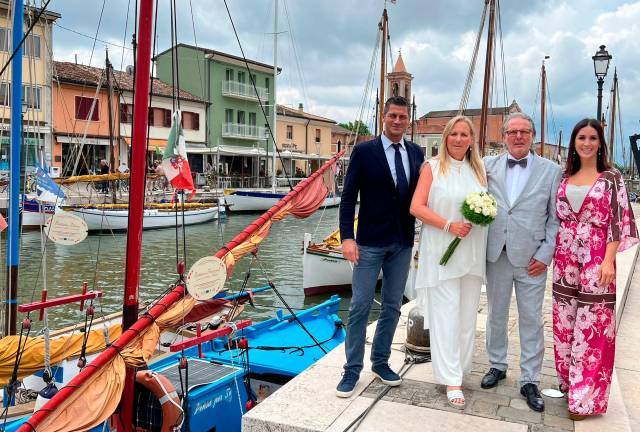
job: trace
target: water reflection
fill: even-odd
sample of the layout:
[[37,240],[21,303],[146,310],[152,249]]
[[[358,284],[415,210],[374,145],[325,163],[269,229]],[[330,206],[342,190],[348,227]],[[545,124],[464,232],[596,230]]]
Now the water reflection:
[[[19,304],[39,299],[45,273],[50,298],[81,292],[82,282],[87,281],[90,288],[104,291],[105,295],[98,309],[107,314],[121,309],[125,269],[126,234],[92,235],[80,244],[73,246],[60,246],[47,242],[46,258],[42,261],[40,232],[23,232],[19,281]],[[318,210],[318,212],[306,219],[288,218],[272,225],[270,234],[262,244],[255,260],[250,255],[238,262],[227,285],[232,293],[241,287],[246,274],[250,271],[249,287],[263,286],[271,280],[291,307],[295,309],[301,309],[321,302],[329,296],[318,296],[305,299],[302,290],[302,243],[304,232],[314,233],[314,239],[322,239],[337,226],[338,209]],[[141,266],[140,296],[141,302],[149,302],[162,294],[176,278],[176,233],[173,228],[143,232],[143,252]],[[239,215],[235,214],[221,221],[187,227],[186,233],[187,253],[187,267],[201,257],[213,254],[258,216],[254,214]],[[273,292],[267,291],[256,295],[256,309],[247,306],[245,316],[257,320],[272,316],[274,308],[282,306]],[[57,328],[81,321],[84,317],[79,311],[77,305],[54,308],[50,314],[50,327]],[[5,235],[2,239],[3,258],[6,252]],[[348,297],[341,308],[347,310]],[[6,277],[2,265],[3,281]],[[182,238],[178,244],[182,250]]]

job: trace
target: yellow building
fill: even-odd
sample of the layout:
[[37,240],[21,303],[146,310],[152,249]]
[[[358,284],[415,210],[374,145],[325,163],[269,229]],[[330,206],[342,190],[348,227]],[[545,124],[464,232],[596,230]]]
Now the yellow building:
[[[296,177],[307,176],[319,168],[325,160],[330,159],[332,155],[332,127],[336,125],[335,121],[330,119],[304,112],[303,105],[299,104],[298,110],[281,105],[277,105],[277,145],[285,164],[286,171],[289,177]],[[281,159],[277,159],[277,175],[283,175]]]
[[[23,44],[23,107],[17,107],[24,112],[24,151],[28,166],[34,166],[37,153],[44,154],[46,164],[51,165],[52,133],[51,129],[52,61],[51,55],[52,45],[52,25],[61,15],[55,12],[45,11]],[[8,157],[10,140],[11,96],[11,67],[7,67],[0,80],[0,171],[8,170]],[[12,2],[0,0],[0,64],[5,65],[12,53],[12,27],[11,14]],[[38,9],[25,7],[25,33],[38,13]]]

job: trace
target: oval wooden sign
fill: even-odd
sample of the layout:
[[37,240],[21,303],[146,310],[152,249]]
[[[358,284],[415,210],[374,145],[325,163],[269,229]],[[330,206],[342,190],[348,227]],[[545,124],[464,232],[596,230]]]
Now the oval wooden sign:
[[223,289],[227,276],[226,266],[222,260],[214,256],[206,256],[194,263],[188,273],[186,278],[187,290],[192,297],[198,300],[207,300],[211,299]]
[[45,225],[45,232],[48,238],[53,242],[60,245],[74,245],[79,243],[87,237],[88,233],[88,227],[85,221],[81,218],[73,214],[64,212],[59,212],[51,216],[47,221]]

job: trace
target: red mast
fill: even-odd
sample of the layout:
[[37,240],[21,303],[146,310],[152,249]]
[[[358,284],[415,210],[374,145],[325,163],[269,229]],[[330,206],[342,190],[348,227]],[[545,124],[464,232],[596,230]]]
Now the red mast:
[[[123,312],[123,331],[132,326],[138,319],[139,288],[145,187],[146,161],[146,144],[147,138],[150,80],[151,54],[151,43],[153,28],[153,0],[141,0],[139,12],[137,51],[135,67],[135,78],[131,168],[126,258]],[[133,369],[127,368],[124,391],[120,406],[121,412],[120,417],[124,430],[133,432],[133,416],[134,398],[133,394],[135,375]]]

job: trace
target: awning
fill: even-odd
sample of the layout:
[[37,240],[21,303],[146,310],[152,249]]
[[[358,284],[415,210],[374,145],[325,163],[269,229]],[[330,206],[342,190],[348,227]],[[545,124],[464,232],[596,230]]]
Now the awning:
[[187,153],[192,154],[209,154],[211,149],[204,143],[188,142],[187,142],[186,143],[186,147]]
[[[148,139],[148,151],[155,151],[157,147],[160,150],[164,150],[165,146],[166,148],[167,140],[165,139]],[[130,146],[131,144],[131,137],[123,137],[124,142],[128,145]]]
[[[80,144],[82,141],[82,137],[78,136],[56,135],[56,141],[59,143],[67,143]],[[108,138],[101,138],[87,137],[84,141],[84,145],[94,145],[109,146],[110,142]]]
[[295,152],[291,152],[287,150],[279,152],[283,159],[304,160],[329,160],[334,156],[330,155],[325,156],[323,155],[319,155],[314,153],[308,154]]

